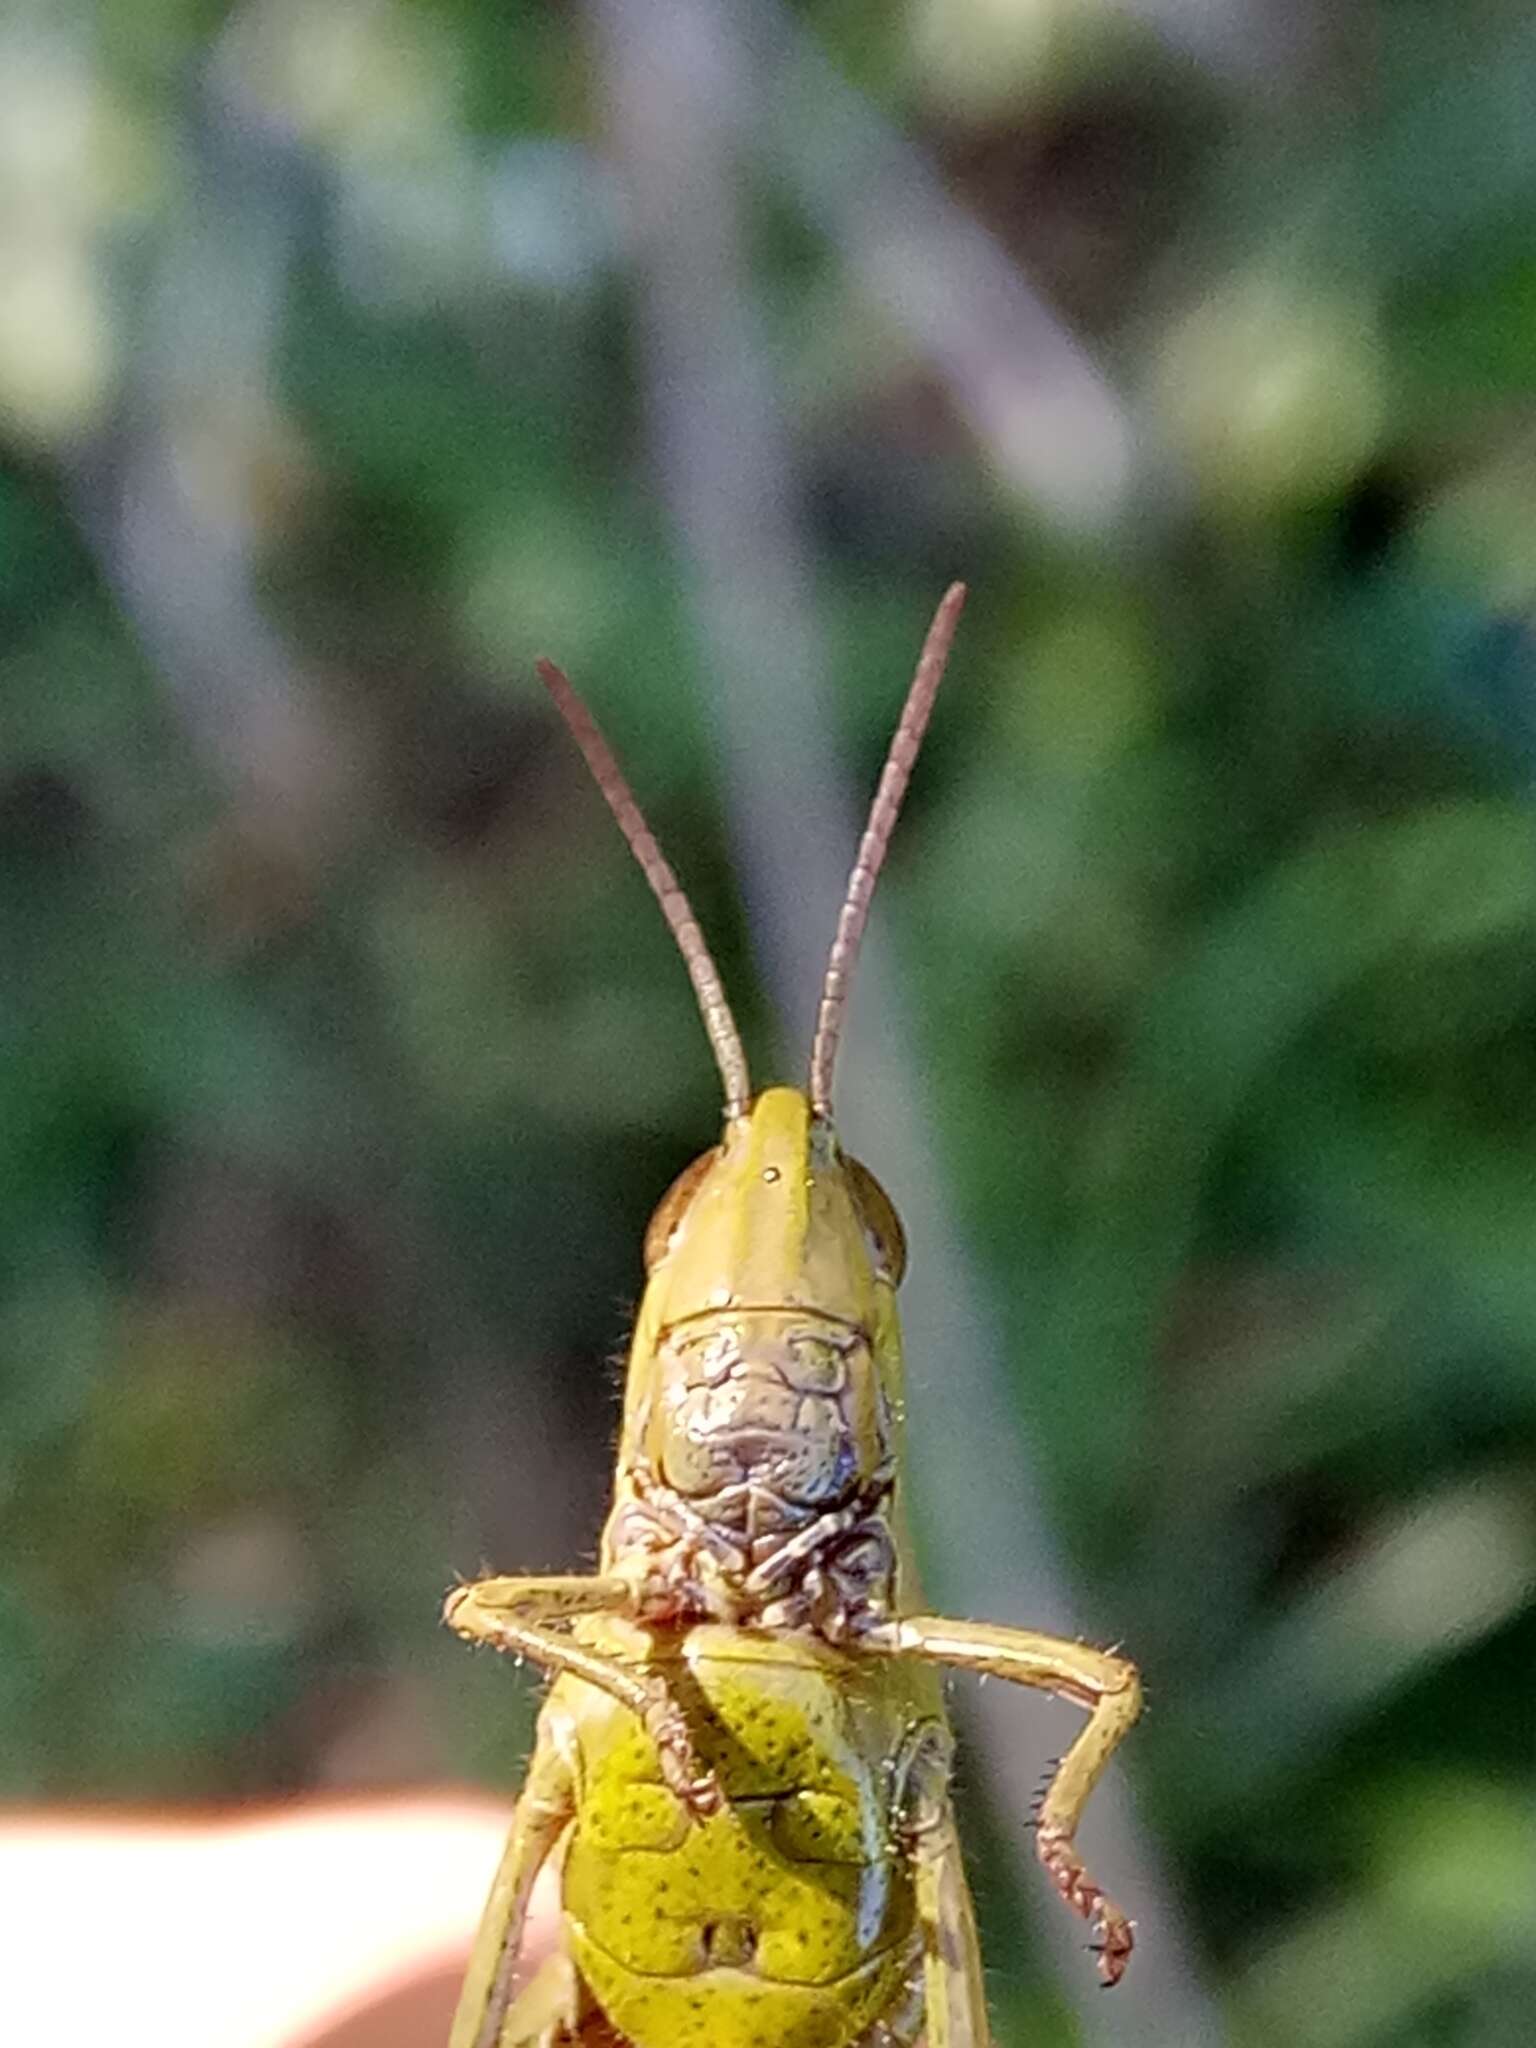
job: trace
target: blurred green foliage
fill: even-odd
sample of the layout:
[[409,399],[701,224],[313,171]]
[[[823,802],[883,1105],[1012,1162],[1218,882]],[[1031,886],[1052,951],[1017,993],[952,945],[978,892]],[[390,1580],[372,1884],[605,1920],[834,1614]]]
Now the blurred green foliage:
[[[952,688],[885,887],[953,1203],[1004,1326],[1011,1389],[1088,1615],[1123,1623],[1156,1704],[1125,1765],[1182,1886],[1231,2040],[1245,2048],[1496,2048],[1528,2039],[1536,1970],[1536,328],[1536,32],[1520,6],[1384,0],[1333,16],[1260,9],[1291,29],[1261,78],[1220,76],[1102,0],[802,9],[793,19],[886,114],[1107,373],[1148,467],[1126,517],[1085,538],[1020,489],[956,388],[768,172],[749,179],[747,247],[852,759],[872,766],[942,575],[975,584]],[[592,1550],[615,1403],[610,1370],[650,1203],[712,1128],[712,1077],[681,970],[529,674],[535,651],[556,650],[599,706],[762,1039],[709,737],[707,674],[641,401],[640,269],[602,137],[612,95],[583,12],[523,3],[146,5],[9,11],[0,41],[0,1682],[0,1788],[20,1798],[232,1794],[467,1771],[507,1784],[527,1739],[529,1694],[438,1636],[434,1610],[455,1569],[571,1566]],[[999,2004],[1032,2040],[1016,1966],[994,1953]]]

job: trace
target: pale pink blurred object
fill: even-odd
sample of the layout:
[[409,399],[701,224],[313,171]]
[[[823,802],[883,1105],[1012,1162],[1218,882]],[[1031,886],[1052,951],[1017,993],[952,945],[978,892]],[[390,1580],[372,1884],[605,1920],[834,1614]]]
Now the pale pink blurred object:
[[416,1797],[285,1806],[209,1817],[25,1811],[0,1821],[0,1923],[5,1929],[5,1968],[0,1973],[0,2040],[49,2042],[58,2048],[208,2048],[432,2048],[445,2038],[455,1991],[507,1829],[507,1808],[466,1798]]

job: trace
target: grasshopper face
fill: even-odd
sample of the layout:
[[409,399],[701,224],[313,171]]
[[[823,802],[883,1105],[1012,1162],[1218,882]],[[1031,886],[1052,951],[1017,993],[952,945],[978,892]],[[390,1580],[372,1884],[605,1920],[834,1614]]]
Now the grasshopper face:
[[633,1382],[637,1447],[652,1477],[714,1518],[742,1522],[782,1532],[799,1511],[837,1509],[864,1495],[887,1474],[893,1456],[891,1409],[900,1389],[882,1383],[881,1363],[894,1356],[895,1290],[903,1249],[891,1206],[865,1168],[843,1157],[832,1127],[797,1089],[773,1088],[726,1124],[722,1143],[685,1172],[656,1213],[646,1244],[651,1270],[634,1351],[652,1370]]

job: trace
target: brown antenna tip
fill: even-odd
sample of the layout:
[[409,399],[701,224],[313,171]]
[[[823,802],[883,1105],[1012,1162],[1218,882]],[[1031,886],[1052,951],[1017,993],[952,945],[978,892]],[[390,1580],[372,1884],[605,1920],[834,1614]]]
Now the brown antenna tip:
[[566,675],[551,661],[539,659],[536,669],[580,750],[593,777],[662,910],[686,966],[723,1083],[727,1118],[744,1114],[750,1102],[749,1074],[743,1046],[715,963],[687,897],[648,826],[637,801],[596,721]]
[[849,879],[825,973],[810,1059],[809,1092],[814,1114],[830,1116],[832,1079],[850,984],[873,893],[944,672],[967,590],[958,580],[947,589],[933,617],[887,756]]

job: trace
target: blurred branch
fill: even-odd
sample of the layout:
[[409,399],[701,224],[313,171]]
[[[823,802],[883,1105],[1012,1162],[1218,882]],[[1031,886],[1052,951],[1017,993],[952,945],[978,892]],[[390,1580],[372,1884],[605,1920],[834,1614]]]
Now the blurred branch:
[[[769,977],[783,1006],[804,1025],[856,832],[846,787],[836,772],[825,661],[807,563],[792,509],[791,460],[757,328],[738,215],[733,109],[782,103],[786,83],[761,77],[761,48],[738,37],[735,9],[699,0],[636,9],[623,0],[590,0],[587,11],[631,219],[655,460],[680,538],[691,611],[707,657],[730,815]],[[870,933],[844,1069],[843,1123],[858,1150],[860,1132],[879,1133],[873,1152],[900,1194],[920,1256],[905,1300],[919,1422],[913,1456],[919,1507],[944,1540],[936,1558],[939,1594],[999,1616],[1073,1632],[1074,1609],[1022,1445],[988,1423],[1006,1410],[995,1338],[947,1216],[944,1188],[920,1121],[921,1083],[886,947]],[[1071,1934],[1053,1912],[1048,1933],[1089,2040],[1197,2045],[1219,2036],[1184,1953],[1177,1911],[1124,1799],[1112,1796],[1093,1822],[1095,1857],[1140,1910],[1147,1937],[1132,2001],[1106,2013]],[[862,241],[899,281],[913,237],[940,233],[940,216],[907,212],[908,195],[934,193],[925,175],[878,179],[848,199]],[[1020,1744],[1020,1702],[995,1686],[974,1699],[990,1779],[1024,1842],[1036,1767]],[[1005,361],[1010,318],[1031,319],[1029,294],[994,268],[985,343]],[[1055,360],[1120,441],[1125,423],[1104,388],[1064,350]],[[923,1363],[943,1358],[945,1427],[934,1427],[933,1376]],[[1048,402],[1035,384],[1011,390],[1022,411]],[[914,603],[914,653],[925,618]],[[859,1020],[880,1016],[879,1040]]]
[[1225,83],[1269,89],[1301,72],[1311,55],[1319,25],[1317,12],[1310,0],[1116,0],[1123,13],[1142,22],[1169,47]]
[[711,110],[762,154],[800,200],[869,294],[928,357],[993,470],[1052,526],[1070,533],[1106,534],[1126,520],[1143,460],[1136,425],[1122,399],[1090,355],[980,222],[946,192],[928,159],[834,69],[800,25],[770,0],[750,8],[721,0],[717,20],[737,54],[734,75],[712,79]]
[[256,594],[250,508],[252,440],[273,417],[271,357],[288,279],[301,160],[240,98],[215,63],[197,86],[189,146],[200,164],[195,199],[165,238],[145,336],[133,355],[141,377],[122,413],[119,446],[95,448],[75,475],[80,524],[144,649],[170,688],[181,718],[203,757],[248,813],[284,836],[306,837],[331,816],[341,758],[336,735],[318,716],[312,682],[262,609]]

